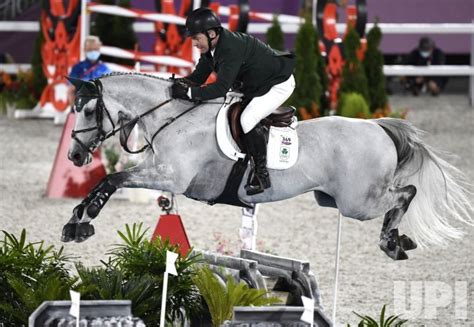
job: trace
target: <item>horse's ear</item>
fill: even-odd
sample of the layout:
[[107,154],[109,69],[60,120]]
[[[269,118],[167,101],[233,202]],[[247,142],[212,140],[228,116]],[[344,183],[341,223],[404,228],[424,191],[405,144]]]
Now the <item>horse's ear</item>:
[[76,90],[79,90],[82,85],[86,83],[83,80],[67,76],[65,77],[74,87],[75,85]]
[[91,81],[87,81],[75,78],[69,77],[65,77],[67,80],[71,82],[73,86],[75,86],[76,90],[76,94],[84,96],[97,96],[98,92],[98,91],[97,87],[95,83]]

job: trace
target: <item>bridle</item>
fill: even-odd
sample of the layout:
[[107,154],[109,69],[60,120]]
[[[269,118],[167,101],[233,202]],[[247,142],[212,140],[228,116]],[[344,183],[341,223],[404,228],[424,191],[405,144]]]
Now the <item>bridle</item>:
[[[147,144],[140,149],[135,151],[129,150],[127,143],[128,137],[136,124],[140,119],[167,104],[173,100],[172,98],[166,100],[153,107],[125,123],[125,115],[119,115],[119,119],[120,127],[115,125],[110,113],[106,107],[102,96],[103,86],[100,79],[90,81],[95,84],[95,92],[89,92],[77,98],[75,106],[77,113],[81,111],[85,104],[91,100],[96,99],[95,112],[96,126],[78,130],[72,130],[71,136],[83,149],[91,154],[102,142],[111,137],[120,131],[120,142],[125,151],[134,154],[144,152],[149,146],[153,150],[152,144],[154,139],[158,133],[168,126],[178,118],[200,105],[200,101],[177,116],[170,119],[154,133],[150,141],[146,140]],[[88,132],[97,130],[98,133],[88,148],[77,136],[79,134]],[[104,113],[112,126],[112,130],[108,132],[104,130],[103,125]]]

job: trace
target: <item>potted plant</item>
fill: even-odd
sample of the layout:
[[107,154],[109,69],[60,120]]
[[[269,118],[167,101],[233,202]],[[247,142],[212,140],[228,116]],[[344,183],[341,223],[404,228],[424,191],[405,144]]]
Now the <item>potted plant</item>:
[[12,118],[14,116],[14,112],[17,108],[24,109],[31,109],[36,105],[37,101],[34,96],[32,83],[34,78],[30,70],[25,72],[19,72],[15,77],[6,73],[2,73],[3,90],[0,94],[0,111],[6,112],[8,117]]
[[280,301],[277,297],[268,297],[266,289],[252,289],[242,282],[238,283],[230,275],[226,276],[226,280],[225,285],[213,272],[209,267],[204,266],[203,268],[197,270],[195,277],[193,279],[197,286],[203,298],[211,316],[212,324],[215,327],[221,326],[226,321],[232,318],[234,306],[261,306],[274,304]]
[[[353,313],[361,319],[357,326],[360,327],[399,327],[403,325],[408,322],[408,320],[402,319],[396,315],[392,315],[388,317],[385,316],[386,306],[385,304],[382,309],[379,317],[375,319],[367,315],[362,315],[355,312]],[[346,326],[350,327],[350,323]]]

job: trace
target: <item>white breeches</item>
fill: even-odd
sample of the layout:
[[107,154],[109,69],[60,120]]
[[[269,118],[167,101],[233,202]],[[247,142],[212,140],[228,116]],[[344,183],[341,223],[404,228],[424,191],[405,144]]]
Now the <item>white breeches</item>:
[[293,92],[295,87],[295,81],[292,74],[287,80],[279,84],[275,85],[265,94],[261,96],[253,98],[246,108],[243,112],[240,119],[243,130],[245,134],[252,130],[261,120],[269,115],[288,99]]

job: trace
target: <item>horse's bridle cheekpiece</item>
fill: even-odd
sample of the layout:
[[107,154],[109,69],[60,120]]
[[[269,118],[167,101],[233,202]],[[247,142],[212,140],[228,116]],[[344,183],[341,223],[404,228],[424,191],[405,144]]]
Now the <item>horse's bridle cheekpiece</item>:
[[[149,141],[145,139],[148,143],[139,150],[133,151],[128,148],[127,140],[136,123],[143,117],[172,101],[172,98],[166,100],[154,107],[137,116],[125,123],[125,117],[119,115],[119,121],[120,125],[117,129],[110,114],[107,109],[103,100],[103,87],[102,83],[98,78],[90,81],[85,81],[78,79],[66,77],[76,88],[75,111],[79,113],[89,101],[96,99],[95,112],[96,126],[79,130],[72,130],[71,137],[86,151],[92,154],[95,149],[104,141],[120,131],[120,142],[125,151],[132,154],[140,153],[144,151],[149,147],[153,149],[151,145],[156,135],[178,118],[193,109],[200,105],[200,103],[196,104],[170,120],[158,129]],[[98,134],[88,148],[77,136],[78,134],[88,132],[98,130]],[[104,129],[103,125],[104,111],[113,129],[107,133]]]

